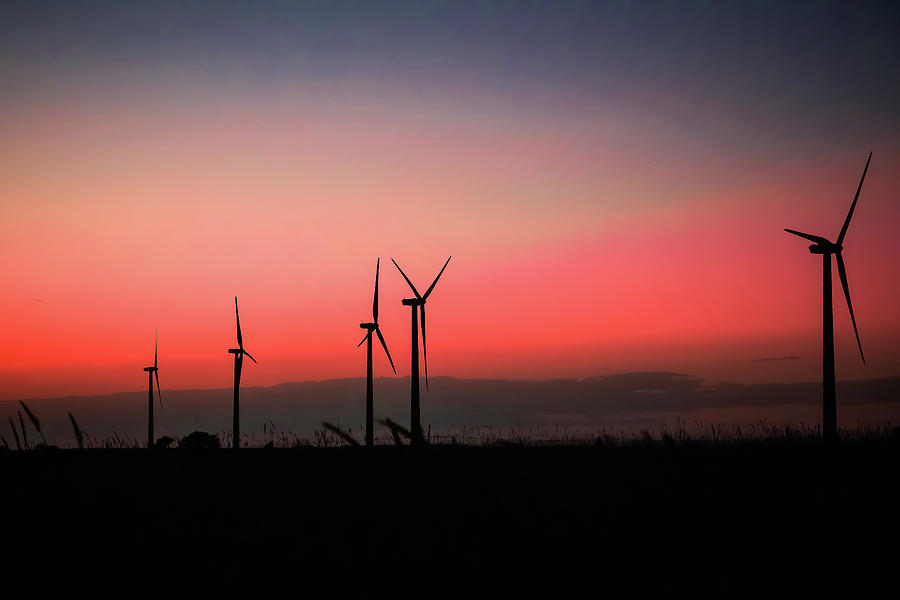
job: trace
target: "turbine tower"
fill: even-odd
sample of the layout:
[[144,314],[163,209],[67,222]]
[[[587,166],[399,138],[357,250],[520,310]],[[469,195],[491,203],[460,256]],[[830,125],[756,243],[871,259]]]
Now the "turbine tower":
[[366,341],[367,345],[366,355],[367,359],[366,408],[366,423],[365,446],[374,446],[373,390],[372,340],[372,332],[376,333],[396,376],[396,371],[384,338],[379,328],[378,321],[378,287],[380,264],[380,257],[376,264],[376,274],[373,305],[373,323],[360,323],[360,327],[368,331],[357,347]]
[[158,329],[155,336],[154,357],[154,365],[151,367],[144,367],[144,371],[148,373],[149,383],[148,418],[148,427],[147,448],[152,447],[154,442],[154,422],[153,399],[153,380],[155,375],[159,401],[162,410],[161,393],[158,376]]
[[411,444],[421,444],[424,440],[420,420],[420,401],[419,378],[418,349],[418,314],[416,308],[417,306],[421,315],[422,346],[425,371],[426,391],[428,387],[427,357],[425,323],[425,305],[428,297],[431,293],[450,260],[453,256],[450,256],[424,295],[420,295],[413,284],[393,258],[393,262],[411,289],[416,298],[403,299],[402,304],[411,308],[412,335],[411,340],[411,374],[410,378],[411,394]]
[[842,245],[850,223],[872,155],[870,151],[857,191],[836,242],[833,243],[826,238],[789,229],[784,231],[814,242],[809,248],[810,253],[823,255],[823,429],[823,435],[826,441],[832,442],[837,440],[837,424],[835,378],[833,316],[831,260],[831,256],[835,255],[839,275],[848,307],[862,361],[865,365],[865,360],[860,341],[851,301],[846,271],[842,255]]
[[239,422],[239,399],[240,379],[244,354],[254,362],[258,364],[256,360],[244,349],[239,318],[237,296],[235,296],[235,306],[238,348],[229,349],[228,353],[234,354],[235,365],[234,368],[234,393],[233,416],[232,448],[239,448],[240,425]]

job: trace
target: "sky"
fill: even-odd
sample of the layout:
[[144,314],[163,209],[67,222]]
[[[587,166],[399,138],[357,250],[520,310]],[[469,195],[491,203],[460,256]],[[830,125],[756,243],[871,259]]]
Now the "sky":
[[[260,364],[245,364],[242,381],[249,386],[364,375],[361,322],[369,321],[376,258],[381,257],[381,325],[401,377],[410,372],[409,290],[389,259],[394,257],[422,291],[450,255],[454,256],[427,304],[429,373],[463,378],[581,378],[640,371],[680,372],[714,381],[799,382],[821,378],[821,260],[783,227],[836,238],[870,151],[874,154],[843,252],[867,365],[858,357],[846,305],[834,280],[837,379],[863,379],[900,375],[900,255],[892,243],[900,222],[900,77],[900,9],[892,2],[487,3],[401,2],[10,2],[0,4],[0,333],[0,400],[140,390],[159,330],[160,378],[164,389],[228,387],[231,383],[235,295],[239,296],[244,343]],[[385,358],[376,353],[375,375],[392,374]]]

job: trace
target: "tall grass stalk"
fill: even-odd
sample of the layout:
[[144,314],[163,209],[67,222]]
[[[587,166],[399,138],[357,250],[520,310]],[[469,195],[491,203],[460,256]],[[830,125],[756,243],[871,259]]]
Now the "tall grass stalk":
[[23,439],[23,445],[25,449],[31,449],[28,441],[27,432],[24,425],[24,421],[22,416],[21,411],[17,411],[22,435]]
[[83,449],[84,439],[84,433],[78,425],[74,417],[70,411],[68,414],[75,434],[79,449]]
[[335,434],[344,441],[351,446],[360,446],[359,442],[354,438],[350,434],[349,432],[345,432],[338,427],[328,422],[323,422],[323,427],[329,431]]
[[36,416],[28,407],[24,402],[25,401],[19,401],[26,413],[35,429],[36,429],[41,438],[43,445],[46,446],[48,445],[45,438],[40,425],[40,422]]
[[21,445],[19,436],[14,422],[11,417],[8,417],[11,428],[13,433],[17,451],[18,450],[23,450]]

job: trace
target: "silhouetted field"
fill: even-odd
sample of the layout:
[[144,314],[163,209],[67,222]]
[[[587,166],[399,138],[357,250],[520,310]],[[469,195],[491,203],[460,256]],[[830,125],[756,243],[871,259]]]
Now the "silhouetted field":
[[252,448],[239,451],[115,449],[53,450],[1,453],[4,588],[94,595],[184,591],[182,576],[207,591],[246,588],[256,597],[281,588],[300,596],[323,589],[332,597],[511,596],[536,591],[587,590],[593,597],[622,592],[632,595],[685,592],[695,595],[782,596],[840,590],[857,595],[889,583],[895,565],[900,516],[900,449],[889,436],[871,434],[827,448],[815,439],[796,436],[722,441],[666,438],[586,446],[489,446]]
[[[817,423],[822,417],[822,383],[777,383],[748,385],[705,381],[699,377],[669,373],[623,373],[580,380],[534,381],[430,377],[431,386],[421,419],[437,434],[469,431],[473,425],[548,431],[567,426],[570,434],[576,426],[582,430],[621,429],[631,433],[665,424],[674,429],[679,418],[685,420],[691,435],[696,435],[695,422],[723,424],[753,424],[763,418],[770,423]],[[241,387],[241,431],[260,439],[265,431],[287,432],[290,437],[310,438],[324,420],[353,430],[360,441],[365,427],[365,378],[346,379],[283,384],[269,387]],[[68,412],[72,412],[87,436],[102,440],[116,432],[121,439],[146,441],[148,389],[134,392],[105,395],[24,400],[40,419],[48,441],[61,447],[76,445]],[[155,415],[156,436],[168,435],[178,437],[194,431],[231,432],[232,388],[204,390],[164,390],[164,410]],[[841,425],[900,423],[900,376],[838,382]],[[409,426],[410,378],[375,378],[377,421],[387,417]],[[18,421],[19,401],[0,400],[0,433],[13,446],[8,418]],[[391,435],[376,425],[375,436]]]

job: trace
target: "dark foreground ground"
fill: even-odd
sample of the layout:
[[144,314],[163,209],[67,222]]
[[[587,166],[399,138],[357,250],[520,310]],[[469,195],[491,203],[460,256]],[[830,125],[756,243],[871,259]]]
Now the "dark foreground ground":
[[330,597],[524,596],[582,589],[594,597],[621,592],[634,596],[682,593],[754,597],[843,592],[857,597],[880,590],[893,596],[900,580],[900,450],[889,440],[844,443],[830,452],[816,442],[748,442],[707,445],[640,445],[613,448],[435,447],[416,450],[407,447],[214,450],[209,451],[114,449],[13,452],[0,453],[2,590],[68,597],[156,595],[177,596],[199,589],[204,597],[245,590],[250,597],[326,595]]

